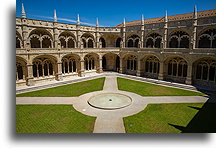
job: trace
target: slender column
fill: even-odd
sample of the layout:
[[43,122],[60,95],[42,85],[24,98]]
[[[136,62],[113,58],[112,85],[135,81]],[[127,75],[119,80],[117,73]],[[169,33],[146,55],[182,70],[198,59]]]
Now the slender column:
[[119,73],[124,73],[124,67],[123,62],[123,58],[120,58],[120,68]]
[[122,48],[125,48],[126,46],[126,29],[125,20],[124,18],[123,29],[122,27],[123,35],[122,40],[123,38]]
[[187,71],[187,75],[185,83],[188,84],[192,84],[192,64],[188,64]]
[[82,59],[80,62],[80,68],[79,72],[78,72],[80,77],[83,77],[84,75],[84,71],[85,67],[84,69],[85,63],[84,65],[85,61],[85,60]]
[[138,76],[142,76],[143,73],[141,65],[142,65],[141,62],[143,62],[139,59],[138,58],[137,67],[137,74],[136,75]]
[[54,31],[54,48],[58,48],[58,34],[57,23],[55,22],[53,23]]
[[69,68],[69,62],[67,62],[68,64],[67,63],[68,69],[68,75],[70,73]]
[[190,48],[195,49],[196,47],[196,42],[197,38],[196,40],[197,32],[197,9],[195,5],[194,9],[193,22],[193,33],[191,41],[192,39],[191,43],[192,41],[192,47]]
[[81,36],[80,27],[81,26],[77,25],[77,47],[75,48],[81,48]]
[[33,77],[33,65],[32,64],[28,64],[27,67],[28,75],[27,73],[26,85],[31,86],[35,85],[34,84]]
[[141,41],[140,48],[144,48],[144,29],[145,31],[144,27],[145,29],[144,24],[144,16],[142,14],[142,20],[141,25],[142,23],[141,30]]
[[[56,80],[61,81],[63,80],[62,73],[62,62],[60,61],[61,62],[57,62],[57,71]],[[54,74],[54,71],[53,72]]]
[[163,80],[164,78],[164,62],[160,62],[160,66],[159,71],[158,79]]
[[165,17],[164,30],[164,37],[163,41],[164,45],[163,43],[163,48],[167,48],[168,47],[167,44],[168,30],[168,19],[167,12],[166,10]]
[[102,65],[102,56],[100,56],[99,59],[99,64],[98,73],[102,73],[103,72]]

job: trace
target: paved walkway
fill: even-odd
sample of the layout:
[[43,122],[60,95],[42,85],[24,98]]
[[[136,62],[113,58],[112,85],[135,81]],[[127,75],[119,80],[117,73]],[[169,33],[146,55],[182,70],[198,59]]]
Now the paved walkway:
[[[199,96],[174,96],[152,97],[143,97],[134,93],[123,91],[118,90],[117,80],[115,76],[107,76],[105,80],[104,86],[102,91],[97,91],[84,94],[78,97],[17,97],[16,100],[16,104],[72,104],[75,109],[80,112],[86,115],[93,116],[97,117],[95,123],[94,129],[93,133],[125,133],[125,130],[123,122],[123,117],[130,116],[136,114],[145,109],[145,108],[148,104],[157,103],[203,103],[207,101],[208,99],[207,97]],[[92,96],[103,93],[109,93],[107,92],[112,92],[124,94],[132,98],[132,104],[124,108],[113,110],[108,110],[98,109],[93,107],[88,104],[88,99]]]

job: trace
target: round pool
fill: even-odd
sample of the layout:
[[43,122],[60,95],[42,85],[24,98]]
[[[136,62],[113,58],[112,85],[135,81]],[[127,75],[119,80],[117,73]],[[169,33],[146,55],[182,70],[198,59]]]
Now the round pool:
[[94,107],[102,109],[117,109],[125,107],[130,105],[132,101],[130,97],[122,94],[116,93],[102,93],[104,94],[99,94],[91,97],[88,101],[89,104]]

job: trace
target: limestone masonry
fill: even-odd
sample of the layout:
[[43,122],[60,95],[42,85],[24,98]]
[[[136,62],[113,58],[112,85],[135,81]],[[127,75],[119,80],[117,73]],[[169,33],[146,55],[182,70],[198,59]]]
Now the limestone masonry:
[[104,71],[113,71],[126,74],[136,75],[142,77],[146,77],[194,85],[199,88],[213,90],[215,89],[215,56],[216,44],[215,40],[216,36],[216,16],[215,9],[211,10],[197,12],[196,6],[193,13],[182,14],[178,15],[168,16],[166,12],[164,17],[144,19],[143,15],[140,21],[124,22],[114,27],[100,27],[97,18],[95,27],[91,26],[85,26],[80,24],[79,15],[77,18],[77,24],[60,23],[57,18],[56,11],[54,11],[54,21],[46,21],[30,19],[26,18],[26,13],[22,4],[22,18],[16,17],[16,86],[30,85],[48,81],[60,81],[66,78],[82,76],[88,75],[94,73],[101,73]]

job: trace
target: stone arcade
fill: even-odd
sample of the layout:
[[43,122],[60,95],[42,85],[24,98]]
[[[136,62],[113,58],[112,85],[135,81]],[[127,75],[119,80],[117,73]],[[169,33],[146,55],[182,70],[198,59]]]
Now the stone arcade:
[[16,17],[16,87],[26,85],[30,86],[41,82],[61,80],[72,77],[84,76],[93,73],[101,73],[104,71],[113,71],[125,74],[137,75],[138,76],[195,85],[197,87],[214,90],[215,88],[215,57],[216,19],[215,9],[197,12],[196,6],[193,13],[182,14],[178,15],[168,16],[166,12],[164,17],[145,19],[142,15],[142,19],[138,21],[124,22],[114,27],[100,27],[96,18],[96,27],[80,25],[80,19],[78,14],[77,24],[60,23],[57,19],[56,11],[54,11],[54,22],[30,19],[26,18],[26,13],[22,4],[22,18]]

